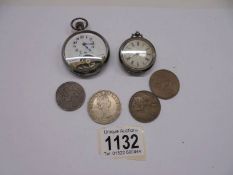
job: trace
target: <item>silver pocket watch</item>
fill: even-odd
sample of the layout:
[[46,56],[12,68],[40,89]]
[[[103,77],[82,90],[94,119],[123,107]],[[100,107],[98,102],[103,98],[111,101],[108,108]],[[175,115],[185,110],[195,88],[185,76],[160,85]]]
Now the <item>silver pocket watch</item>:
[[134,33],[136,34],[132,34],[132,36],[128,39],[123,42],[119,50],[119,58],[121,63],[126,70],[127,71],[132,74],[137,74],[142,73],[146,71],[151,68],[154,64],[156,59],[156,51],[153,45],[150,41],[146,39],[138,32]]
[[71,26],[76,32],[69,36],[65,41],[62,48],[62,56],[63,60],[68,67],[70,71],[80,76],[88,76],[93,75],[98,73],[108,60],[110,52],[109,46],[107,42],[103,36],[96,32],[88,30],[84,30],[88,27],[88,22],[86,19],[82,18],[76,18],[71,21]]

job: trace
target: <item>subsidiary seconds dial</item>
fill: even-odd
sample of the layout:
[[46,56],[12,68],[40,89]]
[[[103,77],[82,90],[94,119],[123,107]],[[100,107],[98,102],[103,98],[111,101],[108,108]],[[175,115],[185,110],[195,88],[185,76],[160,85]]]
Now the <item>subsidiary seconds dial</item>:
[[153,65],[155,61],[156,53],[155,49],[151,42],[144,38],[142,36],[139,32],[136,32],[136,33],[132,35],[132,37],[126,40],[121,46],[119,53],[119,57],[122,64],[127,71],[131,73],[142,73],[151,68]]

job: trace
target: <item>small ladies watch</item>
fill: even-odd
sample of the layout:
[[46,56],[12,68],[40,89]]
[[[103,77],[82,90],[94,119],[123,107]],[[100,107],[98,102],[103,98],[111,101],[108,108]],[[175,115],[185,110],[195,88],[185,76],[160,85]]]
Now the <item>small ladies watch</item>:
[[119,57],[120,61],[123,66],[129,73],[136,74],[142,73],[146,71],[151,68],[154,64],[156,59],[156,51],[153,45],[150,41],[146,39],[138,32],[137,32],[131,36],[132,37],[128,39],[123,42],[119,50]]

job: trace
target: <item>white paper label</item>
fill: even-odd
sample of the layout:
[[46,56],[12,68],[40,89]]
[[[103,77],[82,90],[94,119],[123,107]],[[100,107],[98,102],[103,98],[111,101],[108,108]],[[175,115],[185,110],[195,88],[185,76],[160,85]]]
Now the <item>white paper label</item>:
[[131,126],[125,126],[123,127],[115,127],[103,128],[99,129],[99,143],[100,153],[103,157],[112,158],[124,158],[136,160],[145,160],[146,156],[144,137],[144,132],[142,128],[141,127]]

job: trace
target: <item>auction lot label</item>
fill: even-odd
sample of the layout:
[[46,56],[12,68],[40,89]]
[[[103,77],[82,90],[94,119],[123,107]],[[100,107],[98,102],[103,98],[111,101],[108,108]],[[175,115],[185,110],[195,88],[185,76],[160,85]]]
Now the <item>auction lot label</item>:
[[145,145],[144,136],[144,132],[142,128],[141,127],[131,126],[126,126],[122,127],[113,127],[103,128],[99,129],[99,148],[100,154],[104,157],[116,159],[114,158],[123,158],[135,160],[145,160],[146,156]]

